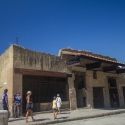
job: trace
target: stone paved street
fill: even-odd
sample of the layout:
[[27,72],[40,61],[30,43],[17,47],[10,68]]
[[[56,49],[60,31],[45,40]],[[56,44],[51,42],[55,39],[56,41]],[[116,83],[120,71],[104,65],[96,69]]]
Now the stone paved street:
[[[82,109],[82,110],[66,111],[61,114],[58,115],[58,119],[54,120],[53,118],[53,114],[51,113],[45,113],[35,114],[34,117],[36,120],[35,122],[31,122],[31,120],[30,116],[29,119],[30,123],[28,125],[34,125],[38,124],[40,125],[44,124],[48,123],[46,124],[51,123],[49,124],[53,123],[70,121],[81,119],[90,118],[102,116],[106,116],[111,114],[115,114],[119,112],[120,114],[120,112],[125,113],[125,109]],[[11,118],[10,120],[12,121],[7,125],[26,125],[28,124],[25,124],[25,117],[21,117],[21,118],[17,119]],[[88,121],[89,123],[89,120],[86,120],[86,122]],[[99,120],[95,120],[95,122],[97,121]],[[84,124],[87,125],[87,124],[88,123]],[[64,124],[66,123],[61,123]],[[99,119],[101,119],[100,117]],[[78,122],[80,122],[79,120]],[[120,123],[119,125],[121,125]]]
[[108,116],[104,117],[94,118],[85,120],[81,120],[68,122],[55,124],[53,125],[125,125],[125,114],[119,114],[117,115]]

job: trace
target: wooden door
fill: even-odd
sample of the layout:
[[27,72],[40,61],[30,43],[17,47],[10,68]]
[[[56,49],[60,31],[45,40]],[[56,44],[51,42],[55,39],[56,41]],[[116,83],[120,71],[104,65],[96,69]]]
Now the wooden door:
[[94,87],[93,90],[93,98],[94,108],[104,108],[104,103],[103,92],[103,88],[99,87]]

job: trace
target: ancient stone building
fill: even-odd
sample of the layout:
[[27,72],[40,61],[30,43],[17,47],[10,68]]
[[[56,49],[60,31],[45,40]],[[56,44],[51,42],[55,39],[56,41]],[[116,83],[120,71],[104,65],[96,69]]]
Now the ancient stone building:
[[113,94],[115,94],[117,98],[117,106],[121,108],[125,107],[125,100],[124,102],[125,94],[125,74],[124,76],[125,70],[125,64],[117,61],[115,58],[111,58],[109,57],[96,54],[90,52],[74,50],[70,49],[63,49],[59,51],[59,56],[66,61],[67,65],[65,71],[70,74],[72,74],[72,77],[68,77],[69,92],[70,108],[73,109],[85,107],[96,108],[108,108],[113,107],[113,97],[112,99]]
[[49,110],[52,108],[51,104],[53,96],[59,93],[62,97],[64,101],[63,106],[64,108],[67,107],[69,108],[68,93],[68,86],[66,74],[67,73],[49,71],[52,67],[52,66],[57,64],[57,63],[62,61],[63,60],[59,57],[52,55],[38,52],[29,50],[19,46],[13,45],[12,45],[4,54],[0,56],[0,96],[2,96],[4,88],[8,88],[9,89],[8,96],[9,94],[9,99],[10,111],[12,112],[12,96],[18,92],[21,92],[23,98],[22,102],[21,111],[25,113],[26,97],[26,92],[29,90],[33,92],[34,110],[34,111],[38,111]]
[[0,96],[2,96],[3,90],[6,88],[10,89],[8,93],[9,97],[10,110],[12,113],[12,96],[20,91],[23,98],[21,106],[21,113],[25,112],[26,98],[26,92],[29,90],[33,92],[32,96],[34,104],[34,111],[38,111],[51,110],[52,104],[52,98],[58,93],[61,95],[63,102],[62,108],[69,108],[72,110],[85,107],[94,108],[113,107],[112,100],[112,95],[116,93],[117,99],[117,105],[120,107],[125,107],[125,101],[124,103],[125,93],[125,76],[124,74],[125,70],[124,68],[125,64],[119,62],[118,63],[116,59],[84,51],[80,51],[69,49],[63,49],[59,51],[59,56],[52,55],[34,51],[26,49],[22,47],[16,45],[12,45],[5,53],[0,56]]

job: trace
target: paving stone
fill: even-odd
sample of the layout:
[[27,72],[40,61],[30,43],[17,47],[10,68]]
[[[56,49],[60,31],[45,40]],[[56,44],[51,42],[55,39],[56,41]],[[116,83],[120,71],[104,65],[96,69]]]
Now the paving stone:
[[[56,120],[53,119],[53,113],[47,113],[35,114],[34,118],[37,120],[34,122],[30,122],[29,125],[37,125],[50,124],[54,123],[53,124],[55,123],[56,124],[60,122],[64,122],[77,120],[88,119],[92,118],[105,116],[110,115],[114,115],[120,113],[125,113],[125,109],[114,109],[111,108],[107,109],[85,109],[81,110],[67,111],[61,113],[63,114],[59,114]],[[9,122],[9,125],[25,125],[25,118],[23,117],[18,119],[11,118],[11,122]],[[30,116],[28,120],[31,121],[31,120]]]

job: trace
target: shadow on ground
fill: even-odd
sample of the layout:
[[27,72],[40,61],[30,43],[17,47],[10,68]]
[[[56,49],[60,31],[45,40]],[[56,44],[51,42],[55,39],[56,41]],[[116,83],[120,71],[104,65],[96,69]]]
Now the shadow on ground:
[[48,118],[44,118],[46,119],[35,119],[35,122],[45,121],[46,120],[51,120]]
[[60,114],[70,114],[70,112],[63,112]]
[[94,108],[98,110],[98,109],[101,110],[112,110],[110,111],[115,110],[125,109],[125,108]]
[[16,121],[25,120],[25,118],[14,118],[16,119],[11,119],[10,122]]
[[69,117],[58,117],[60,118],[56,118],[59,119],[67,119]]

